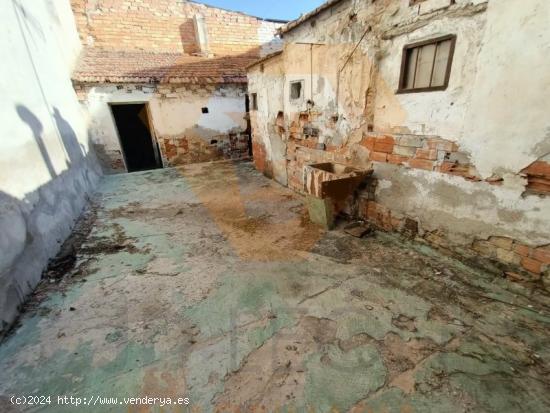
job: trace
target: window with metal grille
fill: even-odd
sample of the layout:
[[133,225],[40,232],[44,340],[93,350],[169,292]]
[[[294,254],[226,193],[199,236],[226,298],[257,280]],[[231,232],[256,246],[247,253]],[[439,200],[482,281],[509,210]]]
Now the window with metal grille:
[[456,39],[455,34],[408,45],[404,46],[402,61],[398,93],[420,92],[444,90],[448,87]]

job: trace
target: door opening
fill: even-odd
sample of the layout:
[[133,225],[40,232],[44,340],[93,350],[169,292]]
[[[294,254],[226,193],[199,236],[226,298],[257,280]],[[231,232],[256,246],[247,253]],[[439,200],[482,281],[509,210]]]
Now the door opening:
[[250,104],[249,93],[245,94],[245,103],[246,119],[247,125],[245,133],[247,134],[248,138],[248,147],[249,157],[253,157],[252,133],[251,123],[250,114],[251,116],[250,109]]
[[162,168],[157,142],[153,139],[148,114],[148,109],[144,103],[138,104],[112,104],[111,108],[119,135],[121,145],[128,172],[132,172],[139,171]]

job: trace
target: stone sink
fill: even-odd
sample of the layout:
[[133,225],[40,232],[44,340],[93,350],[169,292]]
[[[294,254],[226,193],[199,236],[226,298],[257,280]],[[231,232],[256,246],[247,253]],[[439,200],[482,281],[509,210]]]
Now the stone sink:
[[304,189],[307,194],[322,199],[329,198],[337,200],[345,199],[351,195],[364,180],[372,174],[372,169],[367,170],[363,170],[342,164],[328,162],[309,165],[305,167]]
[[363,170],[342,164],[328,162],[309,165],[304,168],[304,189],[307,194],[307,202],[309,215],[312,222],[319,224],[330,230],[334,225],[335,216],[345,207],[346,201],[355,191],[363,181],[371,175],[373,170]]

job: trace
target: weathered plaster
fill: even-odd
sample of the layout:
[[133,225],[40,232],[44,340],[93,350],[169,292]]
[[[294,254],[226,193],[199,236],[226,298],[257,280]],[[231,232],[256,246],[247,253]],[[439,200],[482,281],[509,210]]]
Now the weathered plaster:
[[472,235],[485,240],[490,236],[506,236],[530,244],[542,245],[548,242],[550,206],[546,199],[538,197],[522,197],[522,188],[511,188],[483,183],[466,181],[462,178],[415,169],[403,170],[399,166],[375,163],[375,174],[381,182],[375,195],[378,202],[390,206],[392,210],[417,219],[423,228],[429,231],[441,228],[456,236],[456,241],[465,244],[471,241]]
[[[200,138],[208,145],[213,138],[231,133],[242,133],[246,130],[245,92],[242,86],[229,84],[225,85],[148,85],[129,84],[125,85],[97,85],[85,88],[82,105],[88,110],[91,121],[91,136],[94,143],[102,148],[107,155],[120,157],[122,152],[116,128],[109,104],[122,103],[148,103],[151,119],[152,133],[160,144],[164,138],[175,138],[179,137]],[[202,113],[202,107],[208,108],[208,113]],[[166,165],[167,159],[163,158]]]
[[[258,93],[260,121],[253,124],[255,140],[265,146],[265,164],[269,165],[274,157],[268,131],[281,109],[273,110],[273,86],[283,90],[281,140],[286,148],[288,186],[298,190],[303,189],[303,167],[313,162],[340,162],[363,168],[373,165],[383,187],[378,187],[376,203],[418,220],[423,228],[444,230],[453,241],[461,245],[493,235],[509,236],[533,247],[550,243],[550,213],[546,191],[548,179],[544,162],[524,172],[535,160],[543,161],[550,151],[550,123],[545,112],[550,105],[547,89],[550,79],[548,72],[550,39],[547,28],[550,5],[540,0],[524,2],[428,0],[412,6],[408,0],[390,0],[371,2],[340,1],[285,33],[284,53],[249,69],[250,91]],[[448,88],[444,91],[397,94],[404,45],[450,34],[457,36]],[[304,80],[304,98],[299,103],[289,100],[290,81]],[[308,98],[315,103],[307,107]],[[317,134],[309,135],[312,127]]]

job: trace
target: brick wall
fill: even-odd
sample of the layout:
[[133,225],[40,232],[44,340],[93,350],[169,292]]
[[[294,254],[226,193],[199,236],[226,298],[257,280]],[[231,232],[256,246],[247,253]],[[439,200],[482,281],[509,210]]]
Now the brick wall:
[[270,32],[272,38],[279,23],[267,22],[247,15],[180,0],[71,0],[72,5],[81,39],[84,45],[109,49],[117,49],[185,52],[191,54],[199,51],[196,40],[193,18],[197,13],[204,16],[207,27],[210,52],[217,55],[244,54],[259,55],[261,44],[268,42],[266,32]]
[[[304,166],[315,163],[332,162],[367,168],[382,163],[388,163],[409,169],[420,169],[443,174],[458,176],[466,180],[476,182],[484,182],[494,185],[502,185],[502,178],[495,176],[482,180],[466,154],[462,152],[456,143],[434,136],[423,136],[407,134],[384,134],[366,133],[359,142],[340,147],[328,146],[324,149],[319,149],[317,137],[307,135],[304,131],[311,132],[308,121],[303,117],[290,123],[287,145],[287,157],[288,187],[304,194]],[[384,231],[399,232],[466,260],[471,263],[503,274],[513,280],[537,281],[550,271],[550,245],[533,245],[510,238],[499,236],[492,236],[487,239],[475,239],[466,245],[453,243],[449,234],[442,230],[426,230],[416,217],[404,215],[378,202],[375,197],[377,178],[371,178],[366,189],[358,194],[357,205],[351,207],[351,211]],[[550,175],[549,163],[537,161],[522,172],[528,178],[527,191],[541,195],[547,194]],[[269,176],[269,161],[265,160],[265,150],[259,142],[255,140],[254,155],[257,168]]]
[[183,135],[168,138],[164,137],[159,140],[159,146],[165,166],[176,166],[188,164],[228,159],[236,160],[248,158],[249,152],[248,135],[244,133],[229,133],[227,134],[217,135],[210,137],[206,140],[199,138]]
[[546,195],[550,194],[550,163],[542,160],[540,160],[535,162],[523,170],[522,172],[527,178],[526,194],[533,194]]

